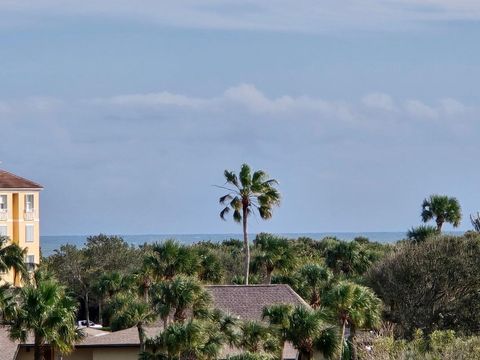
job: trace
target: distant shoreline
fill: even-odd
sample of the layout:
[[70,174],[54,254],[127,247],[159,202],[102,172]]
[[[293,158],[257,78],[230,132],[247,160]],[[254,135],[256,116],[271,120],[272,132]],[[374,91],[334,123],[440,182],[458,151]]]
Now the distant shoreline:
[[[182,243],[189,244],[201,241],[206,241],[219,242],[229,239],[241,239],[243,234],[237,233],[225,233],[223,234],[153,234],[131,235],[126,235],[116,234],[123,238],[129,243],[136,246],[144,244],[173,238]],[[406,232],[315,232],[311,233],[277,233],[277,235],[290,238],[307,237],[318,240],[327,237],[336,237],[342,240],[352,240],[356,237],[360,236],[369,238],[369,240],[384,243],[392,243],[405,238]],[[78,247],[83,247],[87,237],[91,235],[42,235],[41,240],[42,256],[49,256],[62,245],[67,244],[75,245]],[[461,234],[464,231],[453,231],[445,233],[456,235]],[[248,235],[252,239],[256,236],[256,232]]]

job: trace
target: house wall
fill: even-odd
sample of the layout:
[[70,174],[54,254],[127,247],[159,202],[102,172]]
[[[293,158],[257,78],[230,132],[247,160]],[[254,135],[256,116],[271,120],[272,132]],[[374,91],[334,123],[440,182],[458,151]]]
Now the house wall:
[[93,351],[93,360],[109,360],[113,359],[118,360],[137,360],[139,353],[138,348],[112,348],[108,349],[102,348],[98,348]]
[[[71,354],[63,356],[64,357],[55,356],[55,360],[59,359],[66,360],[138,360],[138,348],[128,348],[130,347],[118,348],[113,347],[111,348],[76,348]],[[19,351],[15,360],[34,360],[34,354],[33,349],[28,350],[22,347]]]
[[[23,248],[27,248],[27,255],[34,255],[35,259],[35,263],[39,264],[40,256],[40,223],[39,219],[40,209],[39,203],[40,197],[38,190],[12,191],[0,189],[0,195],[7,195],[7,211],[5,215],[1,214],[0,219],[0,225],[7,226],[7,235],[12,242]],[[20,286],[21,280],[19,277],[15,277],[12,271],[5,274],[0,274],[0,283],[7,282]],[[25,211],[25,198],[28,193],[34,195],[34,209],[33,213],[26,216]],[[33,225],[33,242],[26,242],[26,224]]]

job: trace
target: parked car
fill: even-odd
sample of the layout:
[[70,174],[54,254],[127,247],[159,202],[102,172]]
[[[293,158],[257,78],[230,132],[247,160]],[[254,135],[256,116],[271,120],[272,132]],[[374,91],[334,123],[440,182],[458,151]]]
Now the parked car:
[[[88,327],[98,329],[100,329],[104,327],[100,324],[97,324],[92,321],[91,320],[88,324],[90,325]],[[87,321],[88,320],[79,320],[78,323],[78,328],[83,328],[87,327]]]

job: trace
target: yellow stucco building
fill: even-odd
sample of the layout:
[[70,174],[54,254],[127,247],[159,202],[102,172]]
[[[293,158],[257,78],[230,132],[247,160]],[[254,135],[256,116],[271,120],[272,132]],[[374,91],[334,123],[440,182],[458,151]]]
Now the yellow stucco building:
[[[40,259],[40,246],[39,195],[43,187],[32,181],[11,173],[4,170],[0,170],[0,235],[8,237],[10,241],[26,249],[25,261],[29,271],[33,270]],[[0,273],[0,283],[7,282],[12,284],[19,285],[21,280],[19,276],[12,271],[5,273]]]

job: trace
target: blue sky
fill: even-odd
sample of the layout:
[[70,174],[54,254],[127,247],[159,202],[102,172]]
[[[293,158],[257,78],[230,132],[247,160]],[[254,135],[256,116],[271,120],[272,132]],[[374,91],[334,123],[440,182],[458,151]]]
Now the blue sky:
[[339,231],[401,231],[420,223],[420,205],[424,197],[436,192],[458,197],[463,207],[464,219],[461,229],[470,229],[468,215],[480,210],[478,183],[480,70],[480,3],[464,0],[438,0],[290,1],[103,1],[15,0],[0,3],[0,118],[3,140],[0,144],[2,167],[42,183],[42,234],[139,233],[219,233],[240,231],[236,223],[219,221],[217,199],[223,193],[211,185],[223,183],[223,169],[237,170],[244,161],[279,180],[284,202],[269,222],[252,218],[251,231],[290,232]]

